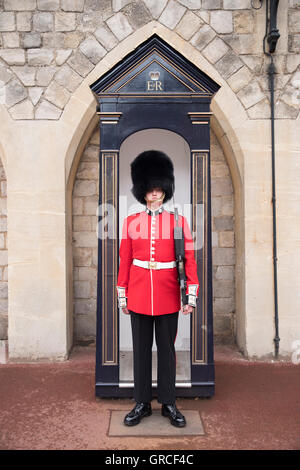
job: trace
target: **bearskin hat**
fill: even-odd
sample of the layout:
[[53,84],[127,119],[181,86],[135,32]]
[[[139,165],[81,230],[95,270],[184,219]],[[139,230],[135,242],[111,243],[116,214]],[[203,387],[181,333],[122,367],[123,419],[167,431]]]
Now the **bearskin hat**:
[[146,204],[145,196],[147,192],[156,187],[161,187],[165,194],[164,202],[166,202],[172,198],[175,189],[174,174],[174,169],[172,161],[165,153],[155,150],[150,150],[140,153],[131,163],[131,176],[133,185],[131,191],[135,198],[142,204]]

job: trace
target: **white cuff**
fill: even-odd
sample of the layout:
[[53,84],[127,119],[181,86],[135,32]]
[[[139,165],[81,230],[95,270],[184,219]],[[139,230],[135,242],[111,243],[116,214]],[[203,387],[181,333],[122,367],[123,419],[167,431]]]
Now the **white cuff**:
[[127,306],[127,299],[125,295],[125,287],[121,287],[117,286],[118,304],[119,307],[124,308]]
[[196,296],[192,295],[188,295],[188,304],[194,307],[196,307]]

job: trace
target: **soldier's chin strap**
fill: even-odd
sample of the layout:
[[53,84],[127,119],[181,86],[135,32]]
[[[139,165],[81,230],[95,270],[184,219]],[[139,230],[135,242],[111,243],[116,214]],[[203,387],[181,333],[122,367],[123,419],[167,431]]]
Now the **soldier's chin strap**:
[[175,206],[174,195],[174,182],[173,184],[173,200],[175,220],[174,232],[175,254],[177,268],[178,274],[178,279],[180,287],[182,304],[184,305],[188,304],[188,297],[186,293],[186,279],[184,263],[185,256],[184,241],[184,236],[183,227],[179,226],[179,219],[178,210]]

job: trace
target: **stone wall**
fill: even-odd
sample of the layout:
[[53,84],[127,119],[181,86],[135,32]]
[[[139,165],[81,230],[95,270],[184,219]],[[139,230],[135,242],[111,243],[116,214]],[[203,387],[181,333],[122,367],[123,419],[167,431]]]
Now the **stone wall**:
[[[73,242],[74,316],[74,337],[75,343],[94,341],[96,333],[97,269],[97,240],[96,233],[99,179],[99,131],[97,128],[83,153],[78,168],[73,193]],[[235,264],[234,209],[233,190],[230,173],[222,150],[213,132],[211,132],[211,168],[212,190],[212,232],[213,260],[213,301],[215,342],[232,343],[235,337],[235,278],[234,274]]]
[[7,262],[8,264],[7,255],[7,215],[6,192],[6,177],[3,166],[0,160],[0,340],[7,340],[8,314],[8,293]]
[[[176,33],[196,47],[230,85],[251,119],[270,118],[267,70],[270,59],[264,55],[262,43],[265,26],[265,7],[258,9],[251,8],[251,0],[140,0],[136,1],[124,0],[0,0],[0,102],[6,106],[13,119],[59,119],[72,94],[100,60],[119,43],[145,24],[155,20]],[[300,97],[300,4],[299,0],[285,0],[279,4],[278,26],[281,34],[275,57],[276,73],[276,117],[296,119],[299,111]],[[254,0],[255,5],[259,4],[258,0]]]

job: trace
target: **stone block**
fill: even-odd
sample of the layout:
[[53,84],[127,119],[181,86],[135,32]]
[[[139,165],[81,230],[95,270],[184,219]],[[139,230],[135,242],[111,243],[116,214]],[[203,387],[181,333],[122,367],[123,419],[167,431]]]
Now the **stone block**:
[[92,231],[81,231],[79,232],[73,232],[74,247],[92,247],[96,248],[98,245],[98,240],[96,232]]
[[36,76],[36,85],[39,86],[48,86],[55,73],[57,69],[58,68],[54,65],[50,65],[52,66],[48,66],[42,67],[37,69]]
[[300,31],[300,10],[289,10],[288,15],[288,29],[289,33],[299,33]]
[[159,1],[155,0],[143,0],[148,9],[152,15],[155,19],[159,18],[159,17],[164,9],[168,1],[169,0],[163,0]]
[[74,267],[75,266],[79,267],[81,266],[88,267],[86,266],[91,266],[92,262],[92,251],[90,248],[86,248],[76,247],[74,246],[72,250]]
[[298,115],[298,110],[293,106],[291,106],[280,100],[277,100],[275,104],[275,118],[280,119],[296,119]]
[[31,33],[26,33],[22,34],[22,44],[24,49],[36,48],[40,48],[41,46],[42,41],[41,38],[41,34],[37,32],[29,32]]
[[99,165],[97,162],[93,162],[81,161],[78,168],[77,173],[76,175],[77,179],[81,179],[98,180],[99,172]]
[[69,92],[73,93],[78,87],[82,81],[82,77],[75,72],[68,64],[64,64],[58,71],[55,76],[55,79],[60,85],[65,87]]
[[55,55],[55,60],[57,65],[60,66],[66,62],[66,61],[70,56],[72,52],[72,49],[62,49],[55,51],[56,57]]
[[6,33],[3,33],[2,35],[3,43],[2,47],[5,48],[17,48],[20,46],[19,33],[15,32],[10,32]]
[[74,185],[74,189],[73,190],[74,196],[91,196],[96,194],[96,183],[95,181],[85,180],[76,180]]
[[252,11],[246,11],[235,11],[233,15],[233,19],[234,31],[237,34],[246,34],[253,33],[254,29],[254,15]]
[[0,344],[0,349],[1,347],[0,354],[0,364],[5,364],[7,361],[4,342],[8,338],[7,334],[8,326],[8,317],[3,315],[1,315],[0,320],[0,339],[2,340],[3,344]]
[[0,312],[2,316],[6,316],[4,315],[7,314],[8,310],[8,299],[1,299],[0,302]]
[[230,33],[233,31],[232,12],[228,11],[212,11],[210,15],[210,24],[214,30],[218,33],[223,34]]
[[131,3],[132,0],[112,0],[112,7],[114,12],[117,12],[122,9],[122,8],[130,3]]
[[265,94],[261,91],[259,84],[255,81],[252,81],[241,90],[237,93],[238,98],[239,98],[246,109],[250,108],[252,106],[260,101],[265,98]]
[[212,197],[211,200],[211,204],[212,216],[215,217],[221,215],[222,215],[222,198],[219,196],[215,197]]
[[90,297],[90,289],[91,291],[90,282],[88,281],[76,281],[73,283],[74,287],[74,298],[77,299],[89,299]]
[[105,24],[95,30],[94,35],[99,42],[101,43],[104,48],[108,51],[114,48],[118,43],[118,41],[114,35],[108,28]]
[[82,52],[93,64],[97,64],[106,53],[106,49],[93,37],[89,37],[81,43],[79,47]]
[[63,32],[68,31],[72,31],[76,29],[76,14],[74,13],[57,12],[56,14],[55,12],[55,31],[59,31]]
[[25,54],[24,50],[18,49],[14,49],[10,48],[12,49],[0,49],[0,57],[9,65],[21,65],[25,64]]
[[78,270],[78,280],[93,281],[97,279],[97,269],[94,267],[79,267]]
[[234,265],[235,263],[235,249],[233,248],[221,247],[217,247],[212,250],[213,252],[213,264],[216,265]]
[[227,164],[224,162],[226,161],[218,162],[213,161],[211,167],[211,177],[214,178],[218,178],[227,177],[229,174],[229,170]]
[[234,282],[231,280],[214,280],[213,283],[213,297],[216,298],[230,298],[234,296]]
[[19,80],[15,79],[13,79],[6,85],[5,90],[5,102],[8,107],[10,107],[18,103],[27,97],[27,93],[26,89]]
[[96,195],[84,198],[83,204],[84,206],[83,213],[87,215],[97,216],[96,215],[97,210],[98,206],[98,194]]
[[211,194],[213,197],[218,196],[228,195],[233,193],[233,189],[232,184],[230,177],[226,178],[213,178],[211,182]]
[[201,8],[201,0],[178,0],[180,4],[181,4],[191,10],[197,10]]
[[4,0],[4,9],[7,10],[11,11],[11,10],[15,11],[34,10],[36,9],[36,0]]
[[234,239],[234,233],[235,232],[227,230],[229,231],[220,232],[219,235],[219,246],[222,247],[233,247],[235,246]]
[[80,197],[73,197],[72,204],[74,205],[72,206],[73,212],[73,216],[78,215],[84,214],[83,213],[83,199]]
[[1,181],[0,184],[0,193],[2,197],[7,196],[7,182],[5,181]]
[[34,119],[34,108],[32,103],[30,99],[26,99],[19,103],[9,109],[9,112],[12,118],[16,120],[20,119],[25,120],[27,119],[30,120]]
[[210,10],[217,9],[221,8],[221,0],[202,0],[202,9],[206,10]]
[[37,49],[28,49],[27,53],[28,63],[28,64],[33,66],[46,65],[50,65],[54,58],[54,54],[53,51],[45,48],[41,48]]
[[233,216],[234,214],[234,201],[232,196],[222,196],[222,215],[226,215]]
[[110,29],[113,33],[119,40],[120,41],[122,40],[133,32],[133,30],[126,17],[123,13],[120,12],[115,15],[107,20],[107,24]]
[[228,35],[224,36],[224,39],[230,47],[232,47],[233,51],[237,54],[244,54],[248,55],[253,53],[254,51],[255,42],[253,38],[253,34],[231,34],[233,35]]
[[[45,11],[54,11],[59,9],[60,5],[60,0],[37,0],[37,6],[38,10]],[[73,0],[73,3],[75,3],[75,0]],[[62,0],[62,4],[63,2],[63,0]]]
[[243,66],[243,64],[239,57],[231,51],[228,51],[220,60],[216,62],[215,66],[218,71],[224,79],[227,79]]
[[170,0],[166,7],[159,18],[159,21],[167,27],[171,29],[174,29],[181,19],[184,14],[186,10],[186,8],[181,5],[174,0]]
[[77,316],[77,314],[87,315],[92,314],[96,312],[96,300],[94,299],[78,299],[74,304],[74,312]]
[[[92,307],[91,305],[86,309],[85,314],[76,314],[74,321],[74,333],[77,341],[83,341],[90,340],[95,337],[96,325],[96,306]],[[83,301],[78,301],[76,301],[75,306],[76,311],[80,309],[80,308],[84,308]],[[81,305],[81,307],[76,305],[79,302]]]
[[234,10],[235,9],[250,9],[252,8],[251,4],[251,0],[224,0],[224,1],[223,5],[224,9]]
[[[6,266],[8,263],[8,250],[0,250],[0,266]],[[6,217],[5,218],[6,220]],[[6,297],[7,299],[7,296]]]
[[21,32],[26,32],[31,31],[31,23],[32,13],[30,12],[19,12],[16,14],[17,26],[17,30]]
[[288,36],[288,48],[289,52],[294,52],[299,53],[300,47],[300,34],[294,34]]
[[13,75],[8,67],[4,65],[0,64],[0,82],[2,82],[2,87],[6,83],[11,79]]
[[133,27],[134,29],[138,29],[148,23],[152,20],[152,15],[151,15],[146,7],[143,2],[131,2],[123,9],[124,15],[125,13],[130,23]]
[[234,226],[233,225],[233,217],[229,216],[220,216],[214,218],[214,224],[215,230],[219,231],[230,230],[228,231],[233,230]]
[[261,56],[251,55],[243,55],[242,58],[243,62],[249,67],[252,72],[259,74],[261,71],[262,67],[263,59]]
[[53,14],[49,12],[41,12],[39,13],[34,13],[33,16],[33,29],[38,32],[43,32],[52,31],[54,22],[53,19]]
[[212,64],[216,63],[219,59],[225,55],[229,48],[228,47],[224,41],[218,37],[217,37],[211,41],[203,50],[202,53]]
[[24,86],[34,86],[35,84],[36,67],[31,67],[27,65],[23,65],[25,66],[13,66],[12,69],[13,71],[17,76],[20,80]]
[[288,54],[286,58],[286,69],[287,73],[291,73],[295,71],[300,63],[300,54]]
[[247,110],[247,113],[250,119],[269,119],[271,114],[270,105],[270,101],[266,98],[261,101]]
[[187,41],[191,39],[191,38],[198,30],[203,22],[199,17],[192,12],[191,11],[187,11],[178,24],[176,28],[176,32]]
[[73,68],[77,73],[83,77],[84,77],[89,74],[89,73],[94,67],[94,66],[88,59],[80,50],[76,50],[76,52],[68,59],[67,64],[69,64],[71,68]]
[[62,112],[62,110],[51,103],[45,100],[43,100],[37,107],[37,108],[35,112],[35,119],[44,119],[55,120],[59,119],[60,116]]
[[239,91],[248,84],[252,77],[251,73],[247,67],[243,66],[227,80],[227,82],[234,92],[236,93]]
[[83,12],[84,8],[84,0],[61,0],[61,8],[63,11],[72,12]]
[[220,280],[227,280],[234,281],[235,277],[234,266],[217,266],[216,272],[215,275],[215,279]]
[[45,92],[44,95],[47,100],[59,108],[63,109],[68,101],[70,97],[70,93],[66,90],[66,88],[62,86],[55,81],[53,80],[48,87]]
[[99,160],[99,131],[98,129],[97,136],[97,145],[88,145],[85,149],[81,159],[84,161],[91,161],[98,162]]
[[28,93],[32,103],[33,103],[34,107],[37,104],[42,94],[44,89],[42,87],[38,87],[34,86],[35,87],[29,87],[28,89]]
[[232,316],[229,314],[219,314],[214,317],[214,333],[217,334],[221,334],[219,333],[226,334],[231,334],[232,332]]
[[197,49],[202,50],[216,35],[215,31],[208,25],[204,24],[200,29],[192,38],[189,42],[197,48]]

